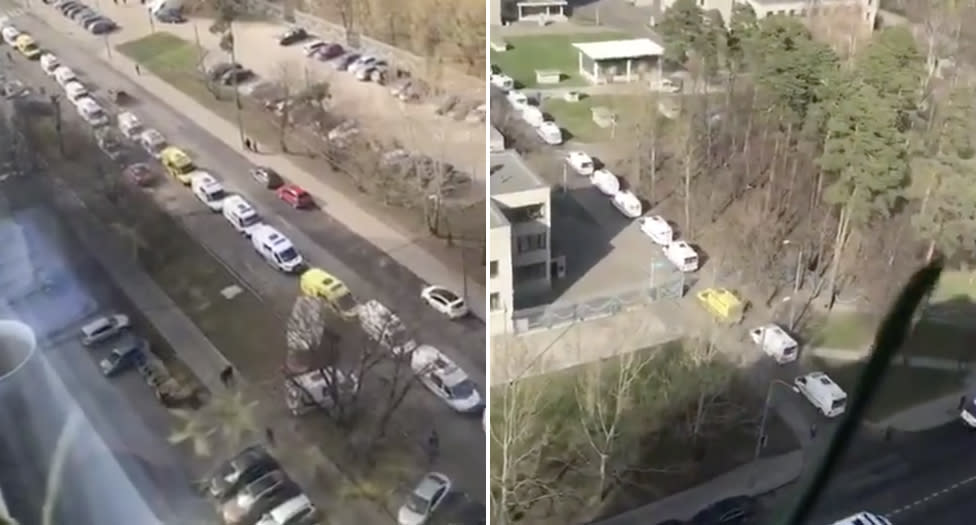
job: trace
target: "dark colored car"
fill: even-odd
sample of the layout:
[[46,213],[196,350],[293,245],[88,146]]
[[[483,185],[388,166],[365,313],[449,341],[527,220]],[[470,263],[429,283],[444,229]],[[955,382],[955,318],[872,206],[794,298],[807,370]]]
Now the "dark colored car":
[[348,69],[350,65],[357,61],[360,57],[360,55],[356,53],[350,53],[343,56],[336,60],[333,64],[336,70],[344,71]]
[[104,359],[100,361],[100,368],[106,377],[111,377],[145,363],[146,359],[146,352],[149,347],[149,343],[145,340],[140,338],[126,343],[113,349],[109,355]]
[[297,27],[289,29],[289,30],[279,38],[279,45],[284,46],[288,46],[297,43],[306,39],[309,37],[308,33],[302,28]]
[[220,81],[222,85],[230,86],[242,83],[248,80],[254,76],[254,74],[251,70],[247,69],[240,65],[236,65],[222,75],[221,74]]
[[114,22],[109,21],[105,20],[101,20],[91,26],[89,30],[92,34],[99,35],[105,34],[114,31],[117,27]]
[[315,53],[315,57],[323,61],[331,60],[340,56],[345,52],[344,48],[339,44],[333,43],[319,48]]
[[747,496],[733,496],[719,501],[698,512],[691,520],[692,525],[743,525],[751,522],[757,511],[757,503],[754,498]]
[[157,20],[163,23],[176,24],[185,23],[187,20],[179,9],[165,9],[157,12],[155,16]]
[[279,465],[267,452],[261,445],[255,445],[247,448],[221,466],[214,474],[210,480],[209,491],[211,495],[221,501],[225,501],[235,494],[243,487],[262,476],[274,470],[279,469]]
[[250,170],[251,177],[269,189],[279,189],[284,183],[282,177],[275,171],[271,168],[258,166]]
[[148,187],[155,181],[155,174],[147,163],[137,163],[129,166],[124,170],[124,177],[141,187]]
[[297,209],[304,209],[312,206],[313,200],[310,194],[298,186],[293,184],[289,184],[279,187],[276,193],[279,198],[293,207]]

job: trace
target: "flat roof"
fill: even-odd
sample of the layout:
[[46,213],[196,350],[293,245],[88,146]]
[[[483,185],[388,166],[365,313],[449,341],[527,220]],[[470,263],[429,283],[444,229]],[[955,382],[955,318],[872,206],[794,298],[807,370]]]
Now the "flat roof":
[[640,38],[636,39],[593,42],[573,43],[572,45],[585,55],[594,60],[625,59],[653,56],[661,56],[664,50],[660,45],[647,38]]
[[501,195],[548,187],[531,168],[527,166],[519,154],[513,151],[491,152],[489,158],[490,162],[489,181],[491,195]]
[[546,6],[568,6],[568,0],[528,0],[524,1],[517,2],[517,5],[525,7]]
[[493,228],[498,228],[510,225],[508,220],[498,205],[493,199],[489,199],[490,226]]

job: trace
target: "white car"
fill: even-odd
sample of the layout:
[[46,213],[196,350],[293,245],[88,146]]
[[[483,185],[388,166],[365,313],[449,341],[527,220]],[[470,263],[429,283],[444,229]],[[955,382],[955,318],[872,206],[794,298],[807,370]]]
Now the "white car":
[[656,244],[662,246],[667,246],[675,240],[674,232],[667,220],[660,216],[655,215],[651,216],[645,216],[638,219],[639,229],[646,235]]
[[508,101],[514,109],[519,110],[529,105],[529,101],[528,96],[521,92],[512,90],[508,93],[506,97]]
[[422,525],[426,524],[434,512],[450,492],[452,484],[449,478],[443,474],[435,472],[429,472],[424,477],[408,497],[404,505],[399,509],[397,519],[399,525]]
[[457,412],[466,413],[475,412],[483,408],[484,404],[475,384],[462,369],[436,348],[429,345],[420,345],[411,354],[411,368],[420,381],[432,392],[443,400]]
[[217,179],[207,172],[200,171],[191,174],[191,190],[198,199],[214,212],[220,212],[227,194],[222,185]]
[[82,345],[89,346],[115,337],[131,326],[129,317],[121,313],[97,318],[84,325],[81,329],[82,335]]
[[589,155],[581,151],[570,151],[567,153],[566,160],[567,164],[578,174],[582,176],[588,176],[592,174],[595,168],[593,160]]
[[308,497],[304,495],[300,495],[284,502],[262,516],[256,525],[296,525],[300,523],[311,523],[311,519],[315,516],[317,512],[316,508],[312,505]]
[[121,133],[129,140],[137,140],[144,130],[144,128],[139,118],[133,112],[123,112],[118,115],[117,120],[118,127]]
[[537,134],[547,145],[559,145],[563,143],[563,135],[561,129],[555,122],[547,121],[539,125],[536,129]]
[[168,147],[168,144],[164,136],[157,130],[151,128],[142,132],[138,138],[138,142],[141,147],[154,158],[159,159],[162,151]]
[[514,89],[514,79],[508,75],[502,74],[491,74],[490,79],[490,83],[505,92],[507,92]]
[[14,46],[18,37],[21,35],[20,31],[12,26],[7,26],[0,30],[0,34],[5,42],[9,45]]
[[77,81],[68,81],[64,87],[66,97],[71,103],[77,105],[80,99],[85,97],[89,97],[89,93],[84,85]]
[[328,43],[321,40],[314,40],[302,46],[304,56],[311,57],[317,53],[319,49],[326,47]]
[[468,308],[465,303],[464,299],[454,292],[442,286],[433,285],[423,288],[420,295],[422,300],[434,309],[452,319],[457,319],[466,316],[469,312]]
[[50,53],[43,53],[39,60],[40,65],[43,71],[49,76],[53,75],[55,70],[61,65],[59,59],[54,55]]

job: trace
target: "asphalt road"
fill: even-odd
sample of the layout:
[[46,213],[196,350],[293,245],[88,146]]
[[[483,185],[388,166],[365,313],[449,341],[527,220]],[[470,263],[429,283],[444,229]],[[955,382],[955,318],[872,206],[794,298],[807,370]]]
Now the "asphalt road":
[[[81,77],[82,82],[95,92],[121,87],[140,101],[134,110],[147,125],[158,129],[174,144],[189,146],[199,166],[217,176],[231,192],[240,194],[255,206],[264,219],[289,237],[312,265],[321,266],[342,279],[362,299],[376,298],[392,308],[414,332],[419,342],[437,346],[454,359],[480,385],[485,385],[485,325],[474,317],[452,323],[425,307],[418,299],[423,283],[412,273],[328,216],[328,203],[322,203],[323,211],[300,211],[292,209],[255,184],[247,173],[252,164],[207,132],[204,123],[192,122],[99,60],[70,37],[29,16],[16,17],[17,25],[32,33],[42,47],[55,53]],[[154,196],[173,215],[178,216],[189,232],[228,268],[257,293],[278,315],[286,316],[298,291],[295,278],[278,273],[257,257],[247,242],[228,225],[221,215],[211,213],[186,190],[169,180],[154,190]],[[442,448],[437,467],[453,478],[456,487],[479,501],[485,496],[484,439],[480,418],[460,416],[428,392],[419,389],[408,397],[397,419],[421,437],[429,428],[437,428]],[[50,94],[61,90],[44,74],[37,64],[15,56],[13,69],[25,84],[45,87]],[[269,354],[268,371],[279,368],[277,358]],[[65,105],[64,118],[76,118],[70,108]]]
[[[202,473],[201,466],[183,451],[170,445],[166,439],[173,424],[172,417],[156,400],[140,376],[133,371],[108,381],[101,373],[96,363],[108,354],[117,341],[90,348],[83,348],[78,337],[81,325],[97,313],[128,310],[125,301],[101,270],[64,230],[55,214],[41,203],[42,195],[33,195],[19,179],[0,184],[2,194],[18,198],[11,213],[0,214],[0,225],[6,240],[13,231],[19,231],[24,242],[6,244],[7,257],[20,256],[21,265],[7,259],[0,269],[0,282],[17,281],[17,286],[0,286],[0,303],[6,314],[27,322],[37,333],[44,359],[57,378],[51,380],[55,390],[62,389],[84,413],[88,426],[78,437],[73,465],[89,487],[66,486],[61,489],[68,500],[90,497],[93,493],[119,499],[112,504],[95,502],[94,506],[125,507],[131,504],[128,485],[112,471],[119,467],[159,519],[175,523],[198,523],[207,518],[214,519],[214,510],[192,487],[192,481]],[[58,394],[38,385],[32,395],[56,399]],[[116,468],[97,454],[107,449],[117,464]],[[82,524],[97,524],[75,514],[70,521]],[[112,518],[140,519],[131,514]],[[80,508],[87,508],[93,502],[85,501]],[[19,487],[36,491],[43,487]],[[38,427],[27,425],[28,429],[38,431]],[[7,427],[3,432],[18,431]],[[100,463],[86,465],[86,460]]]
[[[890,444],[882,441],[876,435],[858,440],[818,503],[807,525],[826,525],[860,511],[869,511],[888,516],[895,524],[920,523],[926,519],[926,525],[960,525],[972,520],[955,520],[964,512],[958,508],[973,505],[971,498],[976,486],[976,454],[972,453],[974,434],[960,424],[951,423],[930,430],[896,435]],[[779,516],[774,510],[779,510],[795,496],[795,491],[804,484],[802,480],[768,499],[767,505],[771,510],[768,517]],[[933,521],[928,517],[933,513],[945,516],[944,521]],[[970,494],[970,501],[965,500],[964,494]],[[811,450],[811,458],[819,457]]]

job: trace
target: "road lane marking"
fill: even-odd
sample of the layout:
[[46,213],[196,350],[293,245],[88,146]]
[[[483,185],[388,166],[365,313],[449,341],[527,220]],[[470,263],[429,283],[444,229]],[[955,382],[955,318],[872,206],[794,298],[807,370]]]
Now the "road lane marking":
[[976,474],[942,489],[931,493],[908,504],[885,513],[884,515],[889,518],[908,511],[915,507],[947,494],[976,480]]

